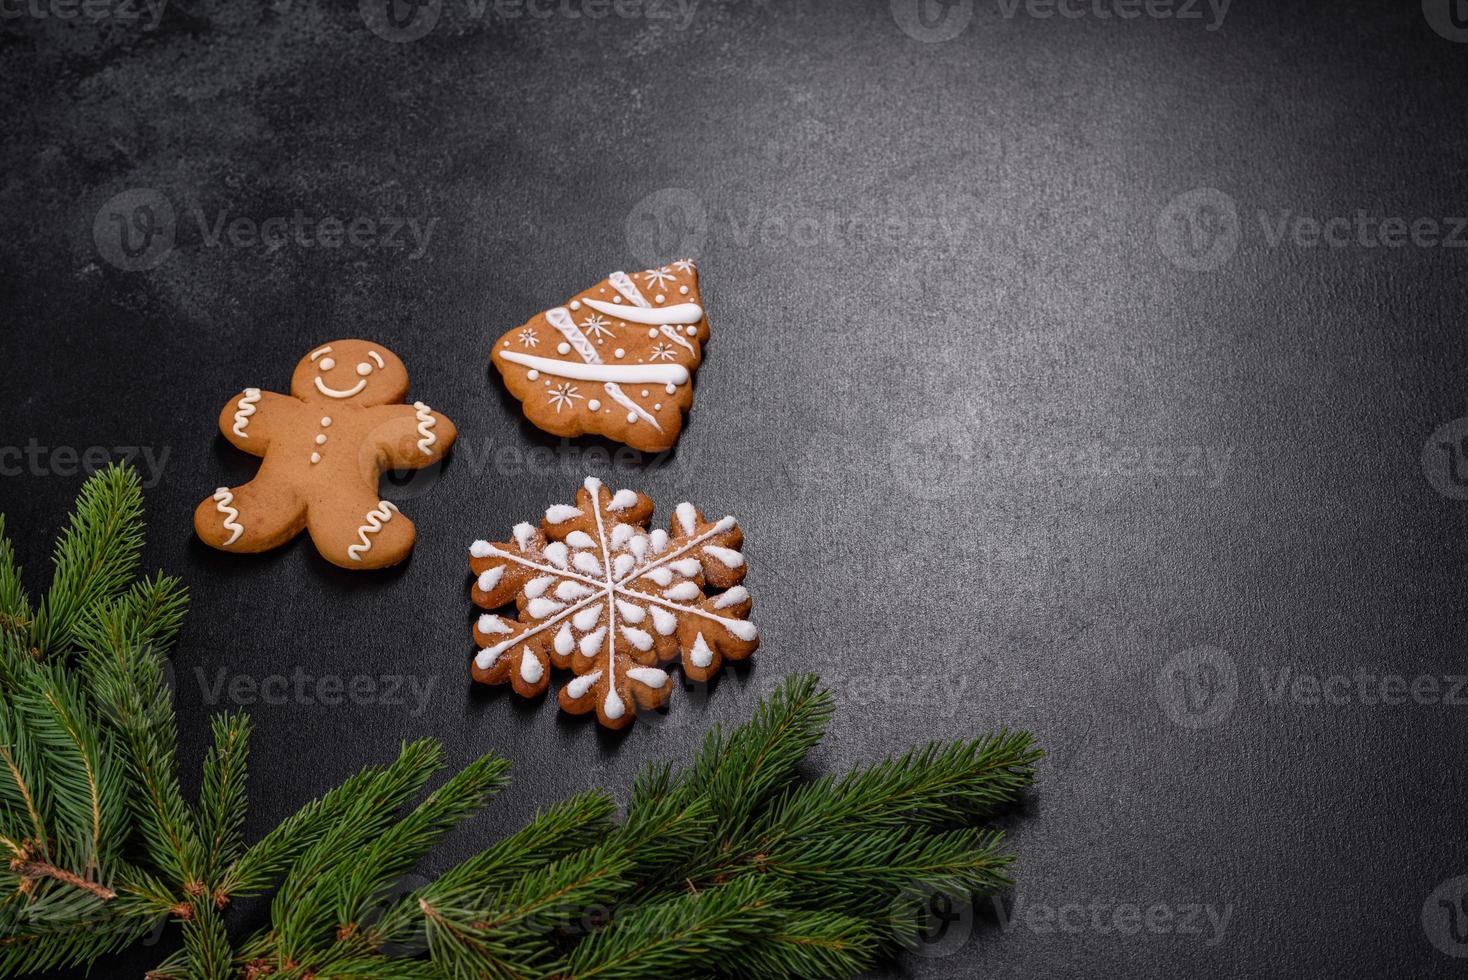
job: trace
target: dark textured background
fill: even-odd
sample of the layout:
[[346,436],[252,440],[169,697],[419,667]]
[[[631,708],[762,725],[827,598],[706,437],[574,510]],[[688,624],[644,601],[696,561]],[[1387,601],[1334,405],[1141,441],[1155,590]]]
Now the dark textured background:
[[[183,575],[194,592],[176,678],[191,783],[219,676],[410,674],[435,683],[426,704],[245,703],[256,719],[251,836],[412,735],[438,736],[455,764],[492,748],[515,760],[515,785],[431,859],[440,870],[550,801],[597,783],[623,790],[646,759],[686,756],[710,722],[736,723],[786,672],[820,671],[841,700],[818,766],[844,768],[929,737],[960,738],[1005,725],[1033,728],[1050,753],[1028,811],[1011,821],[1020,885],[894,967],[912,976],[1453,975],[1468,952],[1442,905],[1464,873],[1465,703],[1382,705],[1352,689],[1329,705],[1279,684],[1363,671],[1442,679],[1463,671],[1464,501],[1440,445],[1465,435],[1464,251],[1443,246],[1320,245],[1270,238],[1282,217],[1450,220],[1465,213],[1467,30],[1452,28],[1447,5],[1235,2],[1225,18],[1046,18],[999,3],[697,3],[690,16],[530,17],[449,0],[426,37],[390,42],[374,4],[174,2],[155,26],[6,10],[0,66],[6,102],[0,211],[3,509],[37,591],[54,533],[82,479],[68,450],[144,446],[151,452],[147,565]],[[663,516],[682,498],[742,518],[764,645],[750,667],[705,691],[679,691],[668,715],[621,738],[502,693],[470,689],[465,545],[567,499],[587,471],[653,494]],[[281,390],[303,351],[338,336],[375,337],[403,356],[420,396],[458,421],[462,438],[443,473],[386,488],[421,529],[411,562],[387,574],[344,574],[302,542],[257,559],[211,553],[191,536],[191,508],[218,484],[244,481],[255,465],[214,433],[222,400],[247,384]],[[528,428],[486,364],[496,334],[608,273],[689,252],[700,260],[713,337],[677,454],[610,461],[605,443],[556,441]],[[434,226],[426,249],[210,242],[216,222],[292,217],[403,218]],[[125,254],[113,215],[155,232],[141,259]],[[107,966],[103,976],[135,975],[162,956],[158,948]],[[1161,910],[1134,935],[1114,928],[1130,905]],[[1179,930],[1191,907],[1211,908],[1227,925]]]

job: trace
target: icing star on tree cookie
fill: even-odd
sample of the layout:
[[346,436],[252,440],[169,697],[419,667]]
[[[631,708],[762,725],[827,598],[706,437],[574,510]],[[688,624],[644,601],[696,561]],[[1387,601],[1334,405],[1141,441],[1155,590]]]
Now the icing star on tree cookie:
[[282,545],[306,528],[322,557],[347,569],[383,568],[407,558],[417,536],[413,523],[391,502],[378,499],[378,479],[385,470],[419,469],[441,460],[456,438],[455,424],[420,401],[403,405],[409,386],[408,372],[400,359],[382,344],[350,339],[322,345],[301,358],[294,371],[289,396],[248,387],[227,403],[219,415],[219,430],[235,447],[264,459],[255,478],[241,487],[221,487],[197,506],[193,520],[199,538],[216,549],[244,553],[260,552]]
[[[741,583],[746,571],[741,532],[733,516],[709,522],[690,502],[677,505],[668,531],[647,529],[654,505],[646,495],[625,489],[612,493],[596,478],[588,477],[574,504],[550,506],[539,526],[521,522],[506,542],[474,541],[468,562],[476,577],[471,596],[479,607],[492,610],[515,604],[516,619],[489,613],[480,616],[472,632],[479,649],[471,667],[474,680],[488,684],[510,683],[521,696],[534,697],[547,690],[551,665],[576,674],[559,692],[560,707],[574,715],[595,711],[601,724],[616,729],[631,723],[637,713],[665,703],[671,691],[670,677],[660,665],[679,659],[684,676],[703,682],[718,672],[724,660],[744,660],[758,647],[758,631],[747,619],[753,601]],[[706,596],[709,588],[726,590]]]
[[643,451],[661,452],[676,443],[685,414],[692,405],[692,373],[698,366],[709,331],[699,293],[697,267],[687,259],[635,273],[615,272],[597,284],[502,335],[496,343],[491,357],[512,394],[521,402],[528,419],[545,431],[562,436],[600,434]]

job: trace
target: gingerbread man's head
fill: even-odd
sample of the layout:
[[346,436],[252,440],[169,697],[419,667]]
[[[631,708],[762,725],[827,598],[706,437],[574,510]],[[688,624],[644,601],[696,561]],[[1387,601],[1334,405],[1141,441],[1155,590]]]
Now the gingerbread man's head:
[[406,398],[409,382],[407,370],[399,358],[382,344],[357,339],[334,340],[313,350],[297,364],[292,377],[291,394],[308,402],[339,404],[346,403],[364,407],[400,403]]

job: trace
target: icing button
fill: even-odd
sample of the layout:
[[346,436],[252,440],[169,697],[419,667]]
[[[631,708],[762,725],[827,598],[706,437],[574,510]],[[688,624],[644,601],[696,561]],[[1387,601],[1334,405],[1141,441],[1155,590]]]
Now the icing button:
[[330,426],[332,423],[332,419],[329,417],[322,417],[320,424],[324,427]]
[[327,437],[323,434],[319,434],[315,437],[315,441],[317,445],[323,445],[327,441]]
[[322,457],[319,453],[314,452],[311,454],[310,461],[314,464],[319,463]]

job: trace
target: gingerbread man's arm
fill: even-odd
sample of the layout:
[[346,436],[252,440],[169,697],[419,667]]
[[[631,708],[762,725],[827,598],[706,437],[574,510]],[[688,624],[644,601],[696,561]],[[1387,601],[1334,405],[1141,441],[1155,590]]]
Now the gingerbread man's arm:
[[369,438],[379,449],[388,468],[397,470],[421,468],[442,459],[455,440],[457,433],[456,427],[446,416],[433,410],[423,402],[418,401],[408,405],[384,406],[372,409],[374,424]]
[[230,400],[221,411],[219,418],[219,429],[226,439],[239,449],[257,456],[264,456],[269,445],[273,429],[284,423],[299,403],[295,398],[255,388],[246,388]]

